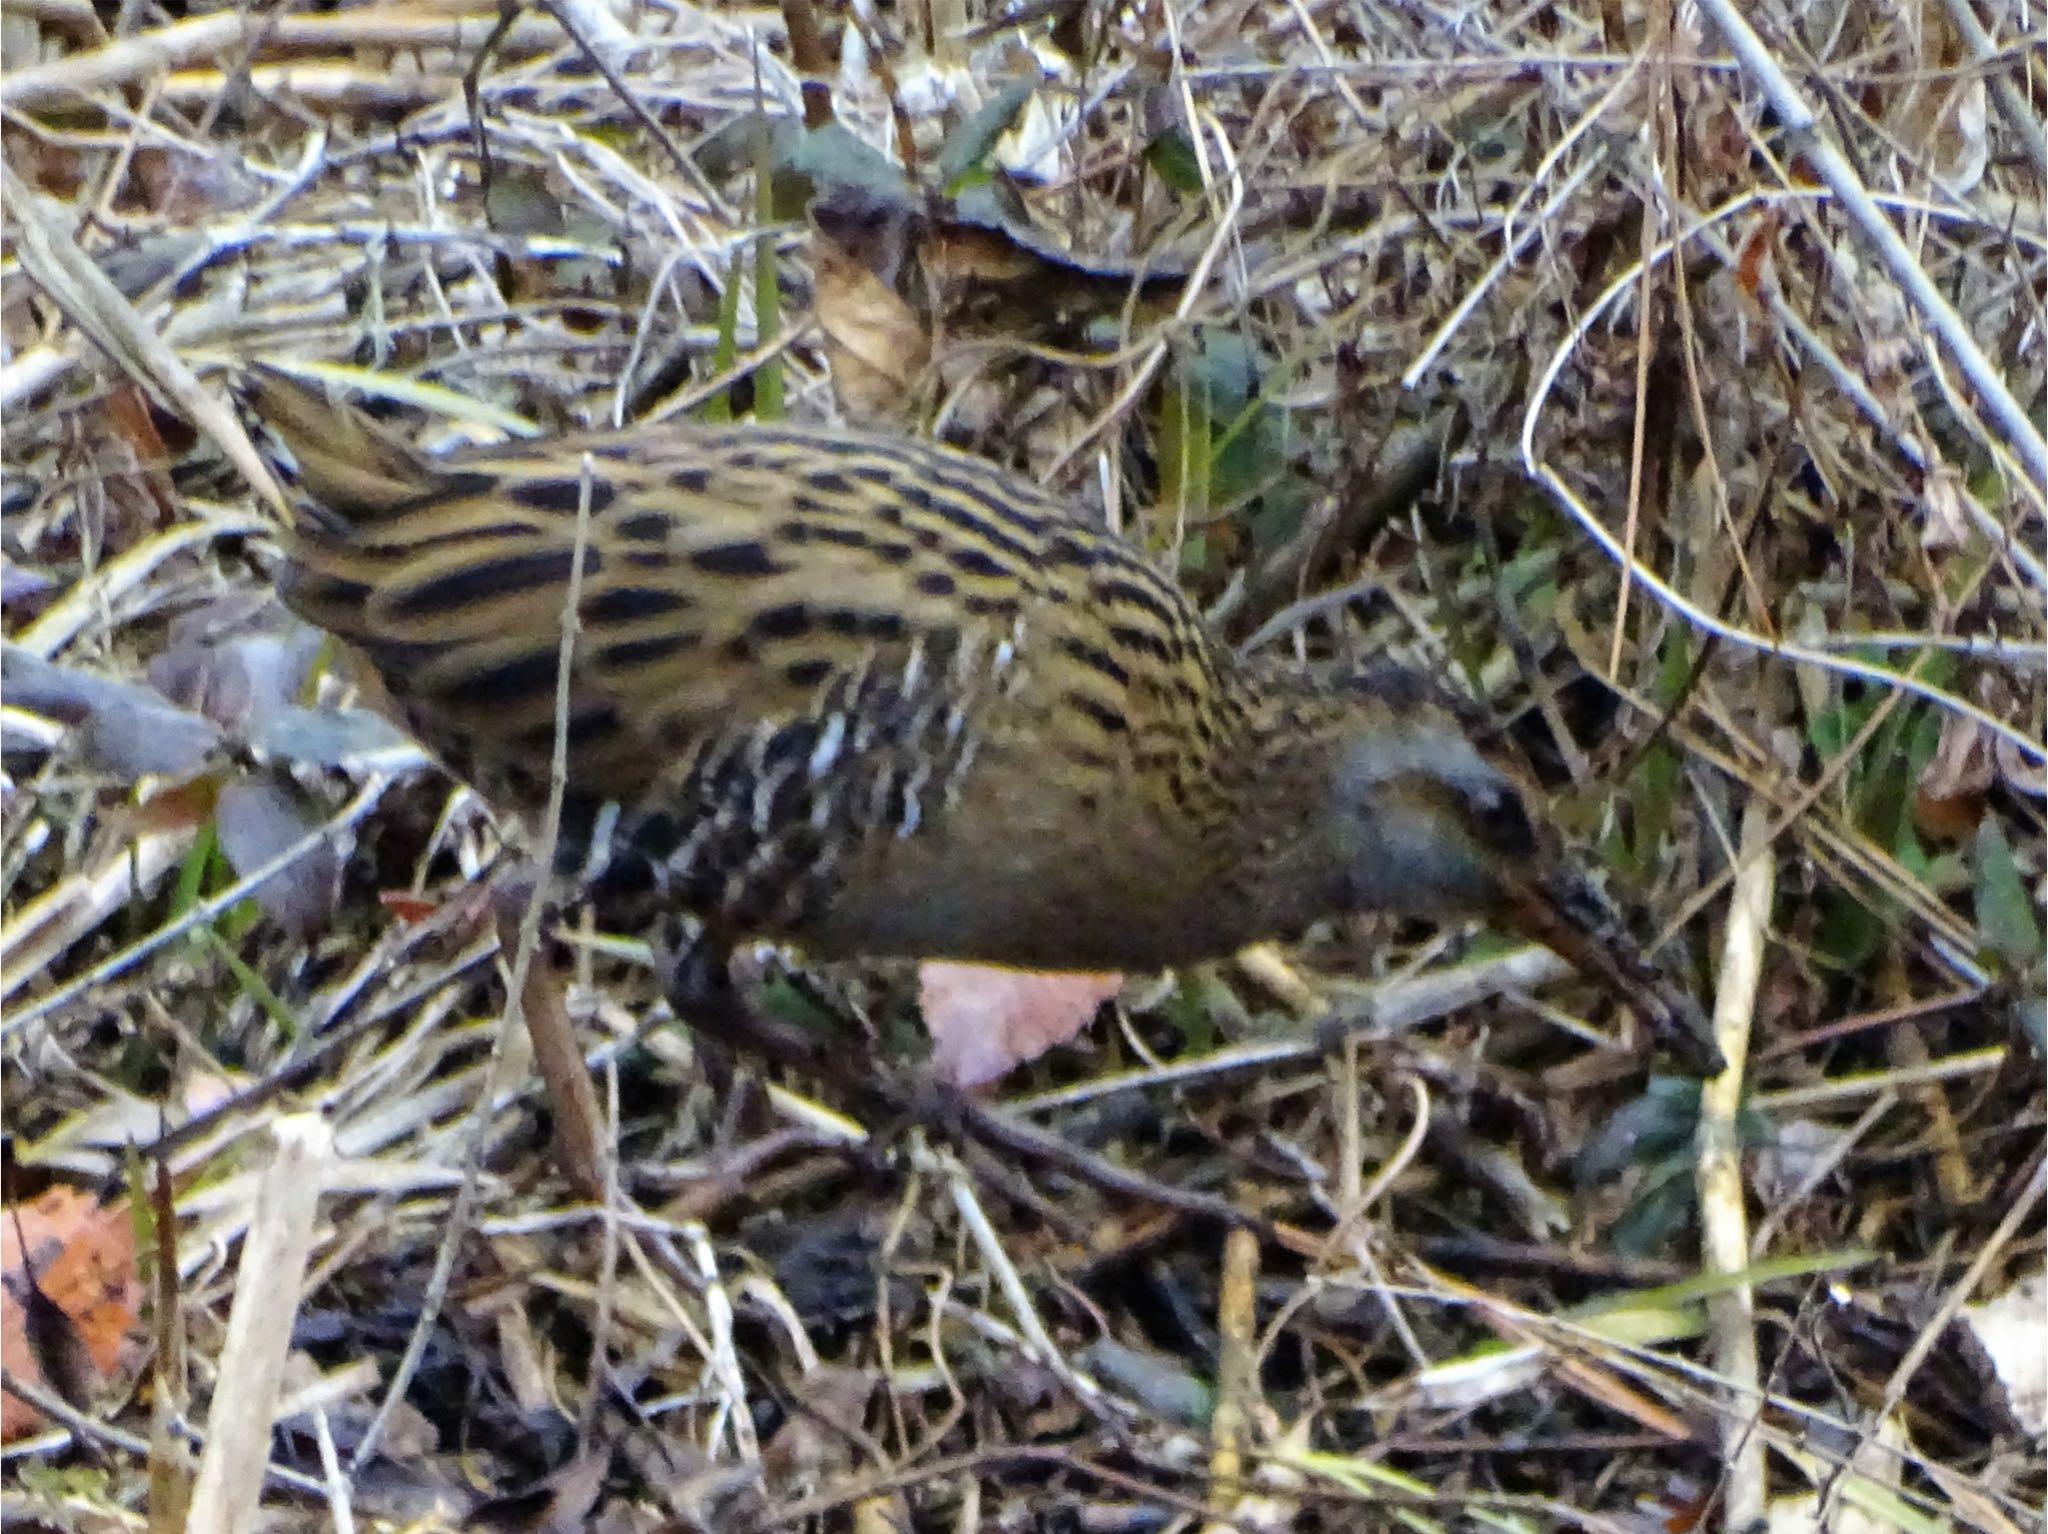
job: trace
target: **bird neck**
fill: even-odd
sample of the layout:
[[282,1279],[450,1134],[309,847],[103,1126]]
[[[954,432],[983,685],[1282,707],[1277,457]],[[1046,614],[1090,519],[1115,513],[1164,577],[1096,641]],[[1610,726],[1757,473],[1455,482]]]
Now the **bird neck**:
[[1204,729],[1205,759],[1197,781],[1179,805],[1194,836],[1186,900],[1202,910],[1189,919],[1235,936],[1235,945],[1297,934],[1330,907],[1343,882],[1342,865],[1327,826],[1339,720],[1343,711],[1331,690],[1297,667],[1226,661],[1218,665]]

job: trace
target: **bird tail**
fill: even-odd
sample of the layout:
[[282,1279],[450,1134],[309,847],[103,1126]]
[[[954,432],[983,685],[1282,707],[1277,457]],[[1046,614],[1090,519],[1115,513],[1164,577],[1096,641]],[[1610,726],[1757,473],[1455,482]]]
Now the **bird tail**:
[[242,374],[235,386],[236,399],[269,466],[290,492],[299,532],[332,537],[354,527],[387,521],[431,496],[445,481],[446,471],[353,408],[332,403],[321,394],[275,367],[257,364]]

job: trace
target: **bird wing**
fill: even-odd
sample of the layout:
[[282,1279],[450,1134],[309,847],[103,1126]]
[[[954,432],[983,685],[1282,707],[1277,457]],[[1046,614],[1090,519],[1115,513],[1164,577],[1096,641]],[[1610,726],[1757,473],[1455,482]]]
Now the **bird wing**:
[[709,739],[804,717],[867,688],[870,732],[933,727],[922,697],[970,698],[1016,661],[1033,609],[1044,605],[1046,542],[1072,543],[1065,510],[1029,485],[964,455],[908,441],[793,428],[671,425],[537,445],[516,443],[433,458],[274,370],[257,370],[241,390],[298,510],[281,589],[298,613],[357,647],[379,672],[409,728],[463,777],[479,765],[508,768],[526,785],[544,784],[556,730],[563,610],[574,576],[578,595],[567,717],[572,776],[581,788],[630,800]]

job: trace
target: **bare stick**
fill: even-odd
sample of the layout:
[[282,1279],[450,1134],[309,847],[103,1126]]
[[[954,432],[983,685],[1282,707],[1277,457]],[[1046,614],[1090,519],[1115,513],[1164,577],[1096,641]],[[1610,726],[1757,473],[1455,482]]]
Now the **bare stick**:
[[[1745,813],[1739,869],[1730,906],[1714,1010],[1716,1038],[1729,1065],[1724,1072],[1702,1085],[1697,1178],[1701,1204],[1703,1264],[1711,1271],[1735,1274],[1750,1266],[1744,1183],[1736,1119],[1775,884],[1770,805],[1758,800]],[[1730,1385],[1729,1409],[1721,1414],[1722,1450],[1728,1476],[1720,1521],[1730,1530],[1745,1530],[1763,1517],[1765,1505],[1765,1442],[1756,1430],[1759,1374],[1754,1292],[1746,1283],[1714,1297],[1709,1308],[1716,1368]]]
[[332,1132],[318,1115],[282,1117],[271,1127],[277,1154],[261,1180],[243,1251],[211,1415],[209,1437],[198,1468],[186,1527],[222,1534],[244,1534],[255,1526],[261,1490],[267,1473],[272,1427],[292,1335],[292,1324],[311,1249],[323,1169],[332,1152]]

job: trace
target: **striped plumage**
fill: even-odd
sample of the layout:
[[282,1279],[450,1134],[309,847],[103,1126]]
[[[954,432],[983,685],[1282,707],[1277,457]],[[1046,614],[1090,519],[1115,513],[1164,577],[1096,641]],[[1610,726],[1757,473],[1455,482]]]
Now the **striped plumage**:
[[498,809],[529,818],[547,798],[564,604],[587,506],[570,690],[565,861],[650,876],[660,898],[703,919],[717,938],[786,937],[814,955],[947,957],[1050,969],[1154,969],[1297,933],[1321,915],[1376,908],[1500,917],[1637,989],[1648,974],[1571,873],[1511,777],[1485,758],[1435,690],[1398,671],[1320,675],[1243,664],[1216,640],[1177,588],[1126,543],[1090,527],[1039,487],[969,456],[928,444],[819,427],[680,424],[427,457],[273,370],[255,370],[242,392],[297,503],[282,591],[294,609],[365,655],[415,736]]

